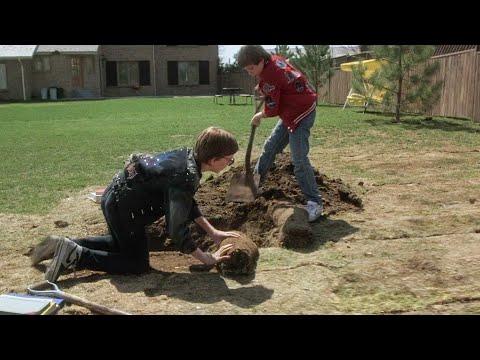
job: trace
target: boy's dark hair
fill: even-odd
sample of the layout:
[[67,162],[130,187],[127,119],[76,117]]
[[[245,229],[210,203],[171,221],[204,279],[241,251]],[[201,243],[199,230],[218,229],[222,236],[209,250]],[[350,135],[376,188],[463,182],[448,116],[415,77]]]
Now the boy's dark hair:
[[197,162],[202,163],[207,163],[210,159],[223,157],[235,154],[239,148],[236,140],[232,134],[220,128],[214,127],[209,127],[201,132],[197,138],[194,150],[194,156]]
[[237,61],[240,67],[242,68],[249,65],[256,65],[263,59],[265,62],[271,60],[271,54],[266,51],[262,46],[258,45],[243,45],[240,49],[237,55]]

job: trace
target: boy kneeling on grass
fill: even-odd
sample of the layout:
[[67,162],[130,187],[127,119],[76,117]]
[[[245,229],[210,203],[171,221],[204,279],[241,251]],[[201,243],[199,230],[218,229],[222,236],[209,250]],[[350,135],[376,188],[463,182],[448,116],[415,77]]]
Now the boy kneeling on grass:
[[55,282],[65,269],[89,269],[115,274],[133,273],[139,274],[149,270],[149,253],[145,227],[165,215],[168,234],[179,251],[193,256],[208,266],[230,258],[224,254],[234,245],[225,245],[213,253],[200,251],[192,240],[188,226],[193,220],[218,244],[227,237],[238,237],[238,233],[220,231],[213,227],[201,213],[194,198],[203,171],[219,172],[234,162],[233,156],[238,150],[238,145],[232,134],[219,128],[209,127],[200,133],[194,149],[185,148],[152,155],[143,155],[133,156],[124,170],[115,175],[112,182],[106,189],[102,198],[101,207],[111,235],[82,238],[72,240],[66,237],[50,236],[35,248],[32,254],[32,265],[54,256],[44,276],[48,281]]

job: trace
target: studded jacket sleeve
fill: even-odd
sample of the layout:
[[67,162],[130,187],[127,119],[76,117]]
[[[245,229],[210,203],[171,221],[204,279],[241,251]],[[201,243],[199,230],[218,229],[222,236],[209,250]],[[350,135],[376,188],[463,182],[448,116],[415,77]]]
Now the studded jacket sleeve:
[[200,210],[196,201],[194,200],[196,199],[191,199],[193,200],[193,204],[192,209],[190,213],[190,220],[193,221],[198,218],[202,216],[204,216],[203,215]]
[[196,212],[199,211],[191,193],[180,188],[176,187],[171,187],[168,191],[168,207],[166,213],[168,228],[168,232],[177,249],[183,253],[188,254],[196,250],[197,247],[193,240],[188,226]]

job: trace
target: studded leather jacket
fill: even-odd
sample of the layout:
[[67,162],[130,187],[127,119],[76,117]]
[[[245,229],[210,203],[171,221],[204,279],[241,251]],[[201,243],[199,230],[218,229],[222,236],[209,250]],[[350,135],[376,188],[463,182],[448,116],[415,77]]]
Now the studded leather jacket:
[[123,172],[118,173],[119,183],[124,185],[119,187],[118,196],[118,205],[121,212],[130,214],[128,220],[131,224],[143,226],[151,224],[165,214],[168,235],[182,253],[191,253],[197,248],[191,237],[188,224],[202,215],[194,198],[199,186],[201,176],[200,169],[194,158],[192,149],[185,148],[151,155],[147,154],[132,155]]

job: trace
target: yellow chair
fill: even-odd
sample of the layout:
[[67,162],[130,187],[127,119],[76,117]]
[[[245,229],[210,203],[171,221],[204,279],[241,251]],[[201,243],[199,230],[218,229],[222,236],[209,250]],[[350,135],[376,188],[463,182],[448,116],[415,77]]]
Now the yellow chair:
[[365,72],[363,76],[364,81],[365,93],[370,96],[367,96],[353,92],[353,88],[351,88],[344,104],[343,109],[348,105],[359,106],[363,106],[366,111],[370,101],[377,103],[381,103],[385,95],[386,91],[380,91],[376,90],[369,84],[367,84],[365,80],[368,80],[382,65],[382,61],[375,59],[369,59],[371,60],[366,60],[346,63],[340,64],[341,71],[352,72],[354,67],[361,65],[365,68]]

